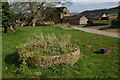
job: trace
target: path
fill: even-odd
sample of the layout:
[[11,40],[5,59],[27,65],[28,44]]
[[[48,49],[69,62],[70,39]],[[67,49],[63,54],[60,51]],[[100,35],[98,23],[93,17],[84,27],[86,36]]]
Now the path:
[[104,26],[96,26],[81,28],[83,27],[73,27],[73,29],[77,29],[83,31],[92,33],[104,35],[113,37],[117,37],[120,38],[120,36],[117,34],[120,34],[120,31],[118,29],[114,29],[104,30],[99,30],[99,28],[104,27],[108,27],[110,25],[106,25]]

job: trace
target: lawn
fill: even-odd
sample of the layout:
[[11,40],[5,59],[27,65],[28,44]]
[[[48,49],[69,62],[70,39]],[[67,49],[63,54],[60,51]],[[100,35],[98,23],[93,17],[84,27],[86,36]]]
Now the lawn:
[[111,24],[111,20],[93,20],[94,23],[100,23],[108,25]]
[[93,24],[87,24],[82,27],[85,27],[96,26],[109,25],[111,24],[111,21],[109,20],[93,20]]
[[[119,54],[118,49],[118,44],[119,46],[118,39],[118,38],[104,36],[96,34],[89,33],[77,30],[71,29],[64,29],[56,27],[35,27],[29,26],[31,27],[17,27],[17,31],[18,30],[16,33],[6,34],[2,34],[2,77],[5,78],[46,78],[118,78],[118,66],[120,63],[118,59]],[[49,33],[49,34],[53,33],[57,36],[60,34],[71,34],[71,41],[72,43],[77,45],[80,49],[80,52],[81,56],[77,63],[76,63],[73,65],[68,65],[62,64],[58,65],[54,65],[51,67],[47,69],[43,69],[39,67],[32,68],[28,68],[26,65],[24,68],[25,69],[24,73],[20,74],[18,73],[14,73],[14,71],[20,66],[16,65],[16,58],[15,54],[16,50],[16,46],[18,46],[27,42],[28,42],[29,39],[33,37],[33,35],[36,30],[40,30],[43,34]],[[107,48],[109,52],[107,55],[95,53],[94,51],[98,51],[102,48]],[[41,74],[38,76],[33,74]]]
[[[2,28],[0,26],[0,53],[2,53],[2,33],[1,35]],[[0,80],[2,77],[2,72],[1,74],[2,70],[2,65],[1,67],[2,63],[2,54],[0,54],[0,63],[1,61],[0,66]]]

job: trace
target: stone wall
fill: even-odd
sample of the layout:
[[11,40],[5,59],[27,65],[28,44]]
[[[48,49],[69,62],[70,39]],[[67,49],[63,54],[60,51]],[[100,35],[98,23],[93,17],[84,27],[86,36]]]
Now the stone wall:
[[71,18],[65,19],[65,17],[62,21],[62,23],[64,23],[75,24],[79,24],[77,25],[82,24],[87,24],[88,19],[84,16],[82,16],[82,17],[78,19]]
[[35,47],[37,47],[41,45],[41,41],[37,40],[39,41],[35,41],[27,43],[23,45],[17,47],[16,53],[18,58],[18,61],[23,62],[23,61],[28,62],[26,63],[30,66],[40,66],[45,68],[49,67],[54,64],[66,63],[67,64],[72,64],[76,63],[79,59],[80,55],[80,51],[78,47],[74,45],[75,49],[74,50],[74,52],[66,54],[68,53],[66,53],[62,55],[48,56],[43,56],[37,55],[31,52],[33,51]]
[[62,22],[63,23],[75,24],[79,24],[80,20],[79,22],[79,19],[63,19]]
[[78,48],[76,51],[70,54],[61,55],[51,56],[32,56],[28,58],[27,63],[29,66],[40,66],[44,68],[45,68],[52,66],[50,65],[63,63],[68,64],[73,64],[77,62],[79,60],[80,56],[80,51]]
[[60,24],[55,24],[50,26],[54,26],[57,27],[55,26],[60,27],[64,27],[69,26],[69,23],[58,23]]

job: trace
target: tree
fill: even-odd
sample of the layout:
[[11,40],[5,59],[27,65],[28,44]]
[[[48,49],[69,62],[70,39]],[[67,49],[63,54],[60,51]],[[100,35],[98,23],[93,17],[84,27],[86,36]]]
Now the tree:
[[11,10],[14,10],[15,14],[20,16],[18,17],[21,18],[29,23],[26,25],[30,25],[35,26],[35,24],[37,20],[38,16],[40,20],[41,19],[42,19],[43,16],[41,15],[40,10],[40,9],[44,9],[48,7],[54,7],[58,5],[66,6],[67,4],[67,6],[71,4],[72,3],[68,2],[64,1],[65,2],[24,2],[18,3],[20,2],[12,3],[13,7],[12,5]]
[[7,33],[9,31],[15,32],[15,28],[14,30],[12,19],[11,21],[12,14],[9,8],[9,3],[7,2],[2,2],[2,26],[4,29],[4,33]]

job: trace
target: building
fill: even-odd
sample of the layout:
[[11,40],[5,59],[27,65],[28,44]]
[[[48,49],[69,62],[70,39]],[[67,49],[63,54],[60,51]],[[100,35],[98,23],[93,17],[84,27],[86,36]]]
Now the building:
[[[51,24],[61,23],[64,16],[70,16],[70,14],[69,10],[65,7],[54,7],[52,8],[41,9],[40,12],[40,13],[43,18],[40,22],[46,23],[47,25],[47,21],[50,25]],[[39,18],[38,21],[40,20]]]
[[107,14],[103,13],[105,14],[103,14],[99,16],[99,20],[109,20],[109,16],[108,18]]
[[77,24],[79,25],[80,24],[87,24],[88,20],[89,19],[84,16],[65,16],[62,21],[62,23]]
[[104,14],[98,13],[94,14],[91,13],[87,14],[78,14],[74,16],[85,16],[87,19],[92,20],[109,20],[109,16],[108,18],[107,14],[103,13]]

